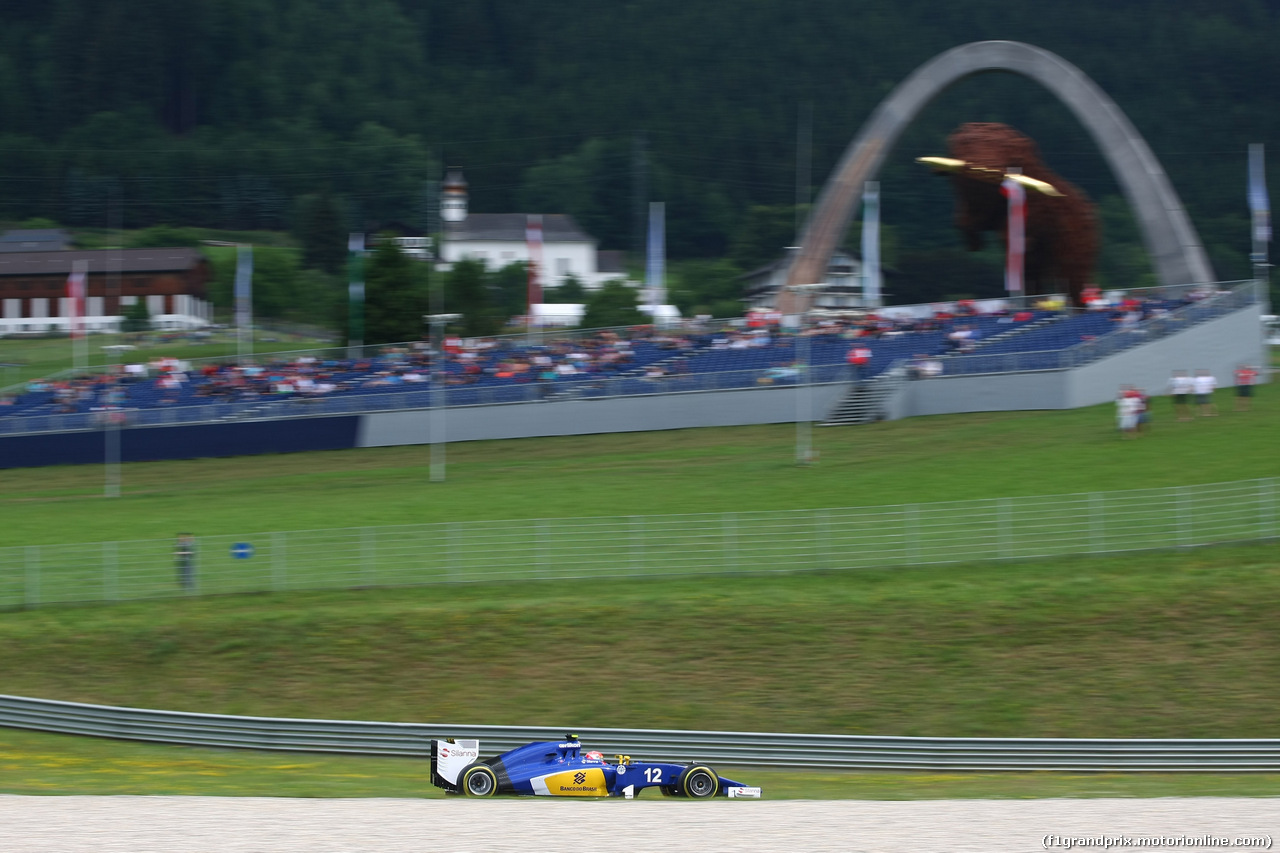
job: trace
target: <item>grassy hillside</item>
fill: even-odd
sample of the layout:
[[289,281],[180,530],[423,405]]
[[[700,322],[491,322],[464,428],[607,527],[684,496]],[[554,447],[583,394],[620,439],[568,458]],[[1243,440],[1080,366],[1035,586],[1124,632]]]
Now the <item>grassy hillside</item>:
[[611,726],[952,736],[1277,737],[1274,697],[1280,685],[1280,637],[1274,630],[1273,602],[1280,596],[1280,563],[1271,544],[1098,559],[785,576],[636,581],[553,582],[224,598],[8,613],[0,617],[0,692],[84,701],[239,714],[585,727]]

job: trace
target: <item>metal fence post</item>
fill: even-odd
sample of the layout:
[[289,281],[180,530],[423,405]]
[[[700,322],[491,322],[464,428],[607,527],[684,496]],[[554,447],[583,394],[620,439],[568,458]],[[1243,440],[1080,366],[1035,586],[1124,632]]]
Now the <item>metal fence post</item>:
[[40,605],[40,551],[39,546],[28,546],[25,550],[25,567],[26,587],[24,597],[24,607],[34,607]]
[[1089,494],[1089,531],[1090,553],[1100,553],[1105,551],[1105,509],[1104,505],[1105,499],[1101,493],[1094,492]]
[[1276,527],[1275,490],[1276,478],[1267,478],[1259,481],[1260,503],[1259,509],[1260,515],[1260,538],[1274,538],[1276,534]]
[[457,538],[457,522],[448,524],[447,532],[446,553],[446,579],[449,581],[454,581],[457,562],[456,558]]
[[270,567],[271,573],[271,588],[276,591],[283,589],[287,584],[287,532],[273,532],[272,537],[272,555]]
[[722,534],[722,557],[725,571],[732,572],[738,570],[737,547],[737,513],[727,512],[722,514],[721,520]]
[[1009,556],[1009,551],[1011,534],[1010,527],[1011,499],[1002,497],[997,503],[996,511],[997,517],[997,553],[999,558],[1005,558]]
[[1177,525],[1178,535],[1178,544],[1183,547],[1192,546],[1190,530],[1190,519],[1187,510],[1187,488],[1180,486],[1175,488]]
[[644,560],[644,516],[631,516],[630,559],[633,574],[639,574]]
[[361,573],[367,585],[371,585],[375,582],[377,552],[376,537],[376,530],[365,526],[361,532]]
[[909,566],[918,563],[920,554],[919,529],[919,504],[912,504],[904,508],[904,564]]
[[835,567],[834,552],[832,544],[830,510],[824,509],[818,513],[819,551],[819,568],[830,569]]
[[104,596],[108,601],[114,601],[119,599],[118,582],[118,555],[116,542],[104,542],[102,549]]
[[536,576],[544,578],[549,577],[549,543],[550,539],[546,519],[538,520],[536,540],[536,551],[538,572]]

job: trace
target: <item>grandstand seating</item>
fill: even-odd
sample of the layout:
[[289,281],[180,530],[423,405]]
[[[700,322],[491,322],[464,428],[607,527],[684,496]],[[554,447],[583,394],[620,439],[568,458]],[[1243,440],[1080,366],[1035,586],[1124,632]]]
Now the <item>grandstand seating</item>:
[[[896,361],[921,355],[956,364],[955,372],[966,372],[957,360],[944,358],[956,352],[949,336],[962,326],[970,332],[966,350],[985,356],[1032,354],[1019,362],[1019,369],[1057,366],[1055,353],[1112,332],[1119,325],[1112,311],[1098,311],[1069,316],[1040,311],[1017,317],[978,315],[893,324],[883,322],[861,337],[845,326],[833,325],[807,337],[807,354],[794,336],[753,330],[619,341],[512,343],[474,352],[469,365],[455,355],[443,366],[450,405],[529,400],[531,386],[546,397],[644,394],[685,389],[748,387],[764,382],[787,384],[799,381],[795,365],[803,361],[816,370],[810,376],[824,382],[837,378],[854,339],[872,351],[862,378],[875,377]],[[424,391],[429,387],[425,354],[395,349],[375,358],[357,362],[334,359],[264,364],[248,390],[227,385],[229,362],[211,377],[192,370],[177,388],[166,388],[159,377],[121,384],[124,408],[149,409],[251,401],[267,408],[310,396],[278,390],[291,375],[308,374],[333,387],[323,398]],[[44,388],[37,384],[0,409],[0,416],[48,415],[67,412],[87,413],[101,407],[110,382],[100,377],[78,382],[84,390],[71,402],[55,382]],[[531,362],[542,354],[561,364],[574,352],[584,352],[590,357],[578,360],[581,371],[544,380]],[[516,360],[531,366],[516,377],[499,367]],[[604,351],[624,354],[615,361],[591,357]],[[1146,309],[1172,309],[1174,303],[1146,303]],[[416,382],[406,379],[416,371],[421,378]]]

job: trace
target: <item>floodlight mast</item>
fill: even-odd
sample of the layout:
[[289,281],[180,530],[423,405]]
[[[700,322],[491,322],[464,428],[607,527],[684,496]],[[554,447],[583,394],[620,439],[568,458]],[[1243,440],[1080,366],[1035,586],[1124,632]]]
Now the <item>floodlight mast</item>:
[[448,323],[461,319],[462,315],[453,313],[423,315],[423,321],[429,324],[431,349],[431,398],[429,434],[430,452],[430,482],[443,482],[446,478],[446,447],[447,443],[446,422],[447,402],[444,386],[444,368],[443,330]]
[[797,324],[796,350],[798,369],[796,399],[796,441],[795,464],[802,467],[811,465],[817,459],[812,447],[812,411],[813,397],[810,373],[810,358],[809,339],[805,332],[805,320],[812,306],[808,294],[817,294],[828,288],[825,283],[785,285],[785,291],[795,295],[790,302],[796,308]]

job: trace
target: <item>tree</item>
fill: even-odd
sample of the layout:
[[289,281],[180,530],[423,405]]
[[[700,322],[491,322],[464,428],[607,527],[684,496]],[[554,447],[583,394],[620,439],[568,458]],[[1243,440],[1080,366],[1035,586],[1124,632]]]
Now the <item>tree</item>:
[[794,245],[796,236],[795,217],[795,207],[791,205],[778,205],[772,206],[756,205],[749,208],[745,220],[734,235],[729,254],[734,263],[744,272],[749,272],[784,256],[787,247]]
[[326,193],[307,195],[299,200],[296,234],[303,247],[302,264],[304,268],[321,270],[330,274],[337,274],[341,272],[347,259],[347,235],[341,224],[336,203],[332,195]]
[[490,291],[493,297],[495,314],[505,323],[513,317],[524,315],[527,311],[528,289],[528,263],[523,261],[509,264],[489,274],[491,278]]
[[495,334],[505,322],[490,296],[490,275],[482,261],[470,259],[456,262],[445,280],[445,312],[462,314],[461,327],[464,334],[470,336],[483,336]]
[[131,305],[125,308],[121,325],[121,331],[127,333],[145,332],[151,329],[150,314],[145,299],[140,298]]
[[544,301],[550,303],[564,303],[575,304],[584,303],[586,299],[586,291],[581,281],[572,275],[567,275],[558,287],[549,289],[544,296]]
[[126,243],[126,248],[157,248],[180,247],[195,247],[200,245],[200,237],[194,230],[187,228],[178,228],[163,224],[141,230],[128,236]]
[[670,276],[669,301],[678,307],[685,316],[708,314],[716,318],[740,317],[744,311],[742,282],[738,268],[729,260],[688,260],[672,265]]
[[423,316],[427,308],[421,266],[405,255],[396,244],[384,239],[377,246],[365,267],[366,292],[364,342],[373,344],[399,342],[421,339],[424,335]]
[[602,287],[588,298],[580,328],[596,328],[638,325],[648,323],[650,318],[639,310],[638,294],[635,289],[619,281],[611,281],[605,283]]

